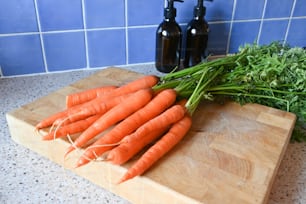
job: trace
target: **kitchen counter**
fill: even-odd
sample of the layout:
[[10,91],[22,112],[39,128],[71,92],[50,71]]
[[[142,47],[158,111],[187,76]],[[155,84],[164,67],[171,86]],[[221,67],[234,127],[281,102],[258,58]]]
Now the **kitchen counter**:
[[[77,71],[60,73],[44,74],[40,75],[8,78],[0,78],[1,101],[0,134],[0,155],[2,161],[0,165],[1,170],[0,177],[1,181],[0,188],[0,203],[128,203],[127,201],[102,188],[95,185],[47,159],[26,148],[15,143],[11,140],[5,117],[5,113],[19,107],[45,95],[92,74],[98,70],[83,70]],[[269,201],[269,204],[284,203],[306,203],[306,143],[290,143],[286,152],[273,186]],[[131,67],[124,67],[124,68],[146,74],[153,74],[160,75],[152,65],[138,65]]]

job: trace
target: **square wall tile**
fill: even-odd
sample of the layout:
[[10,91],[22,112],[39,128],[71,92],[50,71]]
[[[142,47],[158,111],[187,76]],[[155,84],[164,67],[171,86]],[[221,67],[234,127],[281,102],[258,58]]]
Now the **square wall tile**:
[[176,2],[175,5],[174,5],[177,10],[176,22],[177,21],[179,23],[187,23],[191,20],[193,19],[193,13],[194,7],[197,3],[197,1],[193,1],[187,0],[186,2],[186,0],[182,3],[178,2]]
[[277,18],[286,17],[290,17],[291,11],[293,5],[293,1],[291,0],[267,0],[267,2],[265,14],[265,18]]
[[126,48],[125,29],[114,29],[110,30],[87,31],[88,43],[88,49],[89,61],[90,67],[100,67],[126,64]]
[[306,16],[306,11],[305,7],[306,3],[306,0],[296,0],[296,3],[293,15],[294,17],[305,16]]
[[298,46],[305,47],[306,45],[306,20],[305,18],[303,19],[292,19],[287,39],[287,42],[292,46]]
[[261,19],[263,11],[265,0],[250,1],[244,0],[237,0],[236,6],[234,19],[237,20],[256,19]]
[[207,50],[208,54],[216,55],[225,54],[226,54],[230,27],[230,23],[216,23],[214,24],[209,24],[209,30],[208,41]]
[[77,29],[81,29],[83,28],[82,5],[81,0],[37,0],[39,14],[42,32],[43,31],[66,30]]
[[242,46],[247,43],[251,44],[257,41],[260,24],[260,21],[252,21],[250,22],[237,22],[233,23],[231,35],[230,40],[229,53],[236,53],[238,50],[240,46]]
[[0,1],[0,33],[11,33],[30,32],[34,32],[38,30],[37,28],[37,24],[35,11],[34,2],[33,0],[22,0],[24,1],[16,0],[11,0],[7,1],[3,0],[4,1]]
[[206,16],[205,18],[209,21],[227,21],[231,20],[232,16],[233,7],[234,3],[234,0],[219,0],[211,2],[204,1],[204,4],[206,8]]
[[158,24],[163,20],[164,0],[145,1],[133,0],[128,0],[127,2],[127,6],[128,26],[134,26],[145,25]]
[[0,37],[0,65],[4,76],[28,74],[45,72],[41,47],[40,39],[39,35],[17,35],[19,36],[14,36]]
[[95,28],[116,27],[121,27],[125,26],[125,8],[124,1],[120,0],[91,0],[87,1],[84,1],[85,5],[86,21],[87,28]]
[[155,54],[156,32],[156,28],[130,28],[128,31],[128,43],[129,45],[128,50],[128,54],[129,60],[128,62],[132,64],[135,63],[153,62],[155,59]]
[[263,21],[262,28],[259,40],[259,44],[269,44],[273,41],[284,41],[288,24],[288,20],[266,20],[267,21]]
[[49,71],[56,71],[74,69],[82,68],[86,67],[86,63],[85,46],[84,32],[66,32],[62,33],[51,33],[43,34],[44,45],[45,49],[46,59]]

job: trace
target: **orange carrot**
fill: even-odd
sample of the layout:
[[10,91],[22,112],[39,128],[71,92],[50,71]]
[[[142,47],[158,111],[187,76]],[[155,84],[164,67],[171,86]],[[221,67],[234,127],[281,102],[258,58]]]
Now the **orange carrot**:
[[153,95],[153,93],[152,89],[143,89],[136,92],[129,97],[124,101],[107,112],[101,117],[93,124],[80,135],[68,149],[66,152],[65,156],[70,152],[74,150],[75,148],[84,146],[88,141],[103,131],[120,121],[132,114],[147,104],[151,99]]
[[59,123],[64,120],[69,123],[77,121],[86,118],[91,115],[100,114],[100,115],[105,113],[112,108],[118,105],[124,101],[132,95],[133,94],[124,94],[126,95],[121,95],[114,97],[110,97],[109,95],[104,97],[100,97],[95,99],[91,101],[85,105],[80,107],[80,108],[77,113],[73,112],[69,112],[67,117],[65,118],[60,118]]
[[[119,87],[108,93],[110,94],[105,94],[97,99],[102,101],[104,100],[108,100],[109,98],[113,98],[119,96],[128,94],[133,93],[141,89],[150,88],[156,84],[157,84],[159,80],[158,77],[151,75],[146,75]],[[66,118],[68,113],[71,109],[70,115],[76,112],[73,111],[78,111],[79,106],[73,107],[70,108],[52,115],[46,118],[37,124],[36,127],[37,130],[51,126],[57,119],[62,117]],[[87,103],[96,103],[91,101],[90,101]]]
[[119,144],[120,145],[114,148],[107,154],[106,159],[106,160],[111,162],[114,164],[120,165],[128,161],[129,160],[143,149],[144,147],[153,142],[161,136],[168,128],[169,127],[165,127],[165,128],[154,130],[144,137],[139,139],[140,140],[134,140],[127,142],[123,142]]
[[35,127],[36,130],[41,129],[46,128],[52,125],[54,122],[55,121],[60,118],[64,118],[68,116],[68,112],[70,111],[74,111],[78,110],[79,107],[80,109],[80,105],[76,106],[75,106],[69,109],[66,109],[62,111],[58,112],[55,113],[45,118],[38,123]]
[[125,94],[135,93],[135,92],[140,90],[143,89],[151,88],[158,83],[159,79],[157,76],[151,75],[146,75],[139,78],[121,86],[101,96],[102,97],[106,96],[109,97],[114,97],[119,96]]
[[[118,124],[115,127],[85,150],[85,151],[77,163],[77,167],[81,166],[101,155],[112,148],[111,144],[118,143],[122,138],[136,130],[139,127],[151,119],[155,117],[161,113],[174,103],[176,99],[176,92],[172,89],[166,89],[157,94],[148,104],[128,117]],[[108,143],[110,145],[104,145]]]
[[130,96],[127,93],[126,95],[122,95],[117,97],[106,96],[97,98],[83,104],[77,105],[60,112],[54,114],[44,119],[36,125],[35,129],[40,129],[48,127],[52,125],[66,125],[72,122],[86,118],[89,116],[97,114],[102,114],[104,113],[113,107],[117,105]]
[[58,138],[72,134],[79,133],[85,130],[98,119],[102,115],[94,115],[92,116],[82,120],[77,121],[77,122],[62,126],[55,130],[50,132],[42,137],[43,140],[50,140]]
[[91,100],[117,88],[117,86],[113,86],[112,85],[108,86],[104,86],[88,89],[84,91],[79,92],[70,94],[66,96],[66,107],[69,108],[76,105],[81,104],[83,103]]
[[[186,101],[187,100],[182,100],[175,105],[171,107],[164,112],[146,123],[138,128],[134,133],[127,136],[122,139],[120,143],[133,148],[140,149],[144,147],[144,144],[147,144],[157,137],[157,135],[152,135],[150,134],[156,130],[160,130],[168,128],[171,124],[175,123],[184,117],[186,110],[184,105]],[[120,156],[120,152],[118,151],[119,152],[114,151],[108,158],[107,156],[107,160],[113,160],[111,161],[120,163],[128,160],[129,158],[129,154],[127,153]],[[117,155],[115,154],[118,153],[120,158],[116,159]],[[136,145],[140,145],[142,147],[135,147]]]
[[174,124],[164,136],[155,144],[147,150],[135,164],[133,164],[131,168],[127,171],[119,181],[118,183],[121,183],[125,181],[134,177],[142,174],[147,170],[156,162],[168,152],[178,143],[182,140],[182,138],[186,135],[190,128],[192,123],[191,117],[187,113],[181,120]]
[[134,140],[142,140],[149,135],[149,133],[157,129],[162,129],[167,127],[183,118],[186,112],[186,110],[185,106],[178,104],[172,106],[162,113],[144,124],[137,129],[134,134],[131,134],[125,137],[120,141],[123,142],[130,142]]

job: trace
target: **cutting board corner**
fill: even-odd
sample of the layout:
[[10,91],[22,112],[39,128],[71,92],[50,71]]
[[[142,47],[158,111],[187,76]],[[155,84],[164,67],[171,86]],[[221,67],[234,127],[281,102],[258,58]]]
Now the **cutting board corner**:
[[[102,164],[91,163],[75,171],[79,175],[116,194],[134,203],[143,203],[145,197],[147,203],[224,203],[228,202],[235,203],[266,203],[278,168],[288,144],[296,119],[294,114],[256,104],[250,104],[243,106],[230,102],[222,105],[210,102],[203,103],[195,114],[193,126],[190,132],[180,144],[148,172],[119,186],[111,185],[109,181],[114,181],[126,170],[126,166],[120,167],[106,163]],[[41,141],[37,135],[29,134],[34,132],[34,126],[43,118],[64,108],[65,94],[103,85],[120,85],[142,76],[142,74],[115,67],[108,67],[90,76],[80,80],[48,95],[38,99],[6,114],[9,129],[12,139],[16,142],[40,154],[61,165],[63,153],[69,144],[63,140],[49,142]],[[112,172],[109,177],[93,174],[94,171],[100,171]]]

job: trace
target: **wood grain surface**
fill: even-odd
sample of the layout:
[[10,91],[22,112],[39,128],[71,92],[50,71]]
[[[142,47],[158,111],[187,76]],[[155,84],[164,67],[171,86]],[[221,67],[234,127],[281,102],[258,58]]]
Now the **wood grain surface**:
[[12,139],[16,142],[42,155],[100,186],[134,203],[246,203],[266,203],[278,168],[289,141],[296,118],[293,114],[257,104],[249,104],[242,106],[236,103],[230,102],[219,104],[212,102],[203,102],[194,115],[192,129],[184,139],[178,145],[147,172],[142,176],[137,177],[119,185],[115,184],[137,157],[121,167],[104,162],[94,162],[76,169],[72,168],[83,150],[74,151],[65,161],[63,155],[66,149],[71,144],[65,139],[60,139],[53,141],[41,141],[40,137],[34,133],[34,126],[42,119],[65,108],[65,95],[69,93],[103,85],[122,85],[143,75],[137,73],[114,67],[101,70],[95,74],[21,107],[7,114],[7,120]]

